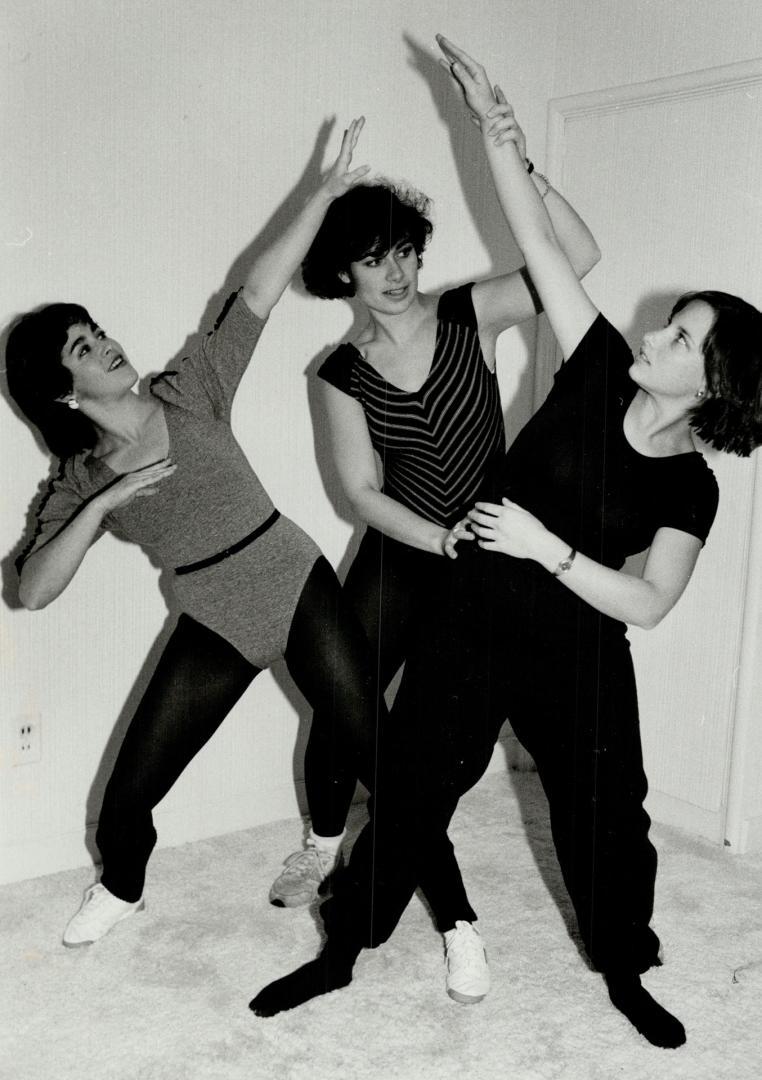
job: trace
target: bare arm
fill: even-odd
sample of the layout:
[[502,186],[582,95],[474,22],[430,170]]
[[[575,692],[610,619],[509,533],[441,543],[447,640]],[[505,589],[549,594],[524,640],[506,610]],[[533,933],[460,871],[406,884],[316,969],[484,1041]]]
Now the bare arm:
[[418,549],[442,555],[447,530],[417,514],[381,491],[375,455],[362,406],[347,394],[330,384],[326,384],[326,405],[334,459],[343,489],[359,518],[384,534]]
[[[664,527],[656,532],[640,577],[605,566],[580,553],[575,554],[571,567],[557,578],[561,583],[601,613],[626,623],[649,629],[657,625],[677,602],[688,584],[702,546],[698,538],[681,530]],[[505,498],[501,504],[479,503],[469,515],[480,545],[486,550],[534,560],[552,573],[569,554],[570,545],[546,529],[534,516]]]
[[259,257],[251,268],[243,287],[243,297],[250,309],[261,318],[266,318],[283,293],[307,252],[322,222],[329,205],[365,177],[369,171],[367,165],[350,171],[351,158],[364,124],[364,117],[352,121],[344,134],[338,158],[323,180],[320,186],[307,201],[302,210],[272,245]]
[[[461,86],[468,107],[479,115],[484,147],[502,209],[542,301],[544,309],[565,356],[570,356],[598,313],[585,292],[556,234],[545,204],[525,167],[525,162],[515,142],[514,126],[499,105],[485,109],[484,84],[489,85],[484,69],[463,51],[439,35],[438,40],[454,77]],[[489,114],[494,108],[493,119]]]
[[154,494],[159,483],[175,471],[176,466],[165,460],[124,476],[84,504],[81,509],[55,536],[27,558],[21,567],[18,592],[21,603],[29,610],[37,610],[45,607],[59,596],[70,583],[82,562],[88,549],[97,536],[105,515],[120,506],[125,506],[135,498]]
[[[521,272],[517,270],[507,274],[477,282],[471,292],[478,324],[483,339],[494,340],[506,329],[537,314],[535,304]],[[596,265],[600,258],[600,252],[589,229],[570,204],[553,187],[548,187],[544,198],[545,206],[560,247],[565,253],[576,276],[581,279]],[[534,172],[532,176],[538,191],[545,191],[544,183]]]

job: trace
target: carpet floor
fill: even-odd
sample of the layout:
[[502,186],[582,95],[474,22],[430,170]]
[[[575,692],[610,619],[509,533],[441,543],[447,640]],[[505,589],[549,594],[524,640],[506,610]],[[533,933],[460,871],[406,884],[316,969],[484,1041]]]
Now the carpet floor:
[[[84,868],[0,888],[4,948],[0,973],[0,1076],[5,1080],[453,1080],[673,1080],[757,1080],[762,1074],[762,856],[739,856],[660,826],[652,834],[660,855],[655,926],[665,946],[665,965],[643,977],[645,986],[686,1024],[688,1043],[676,1051],[659,1050],[647,1044],[610,1004],[601,977],[590,970],[579,950],[569,904],[554,859],[545,804],[535,773],[490,774],[463,800],[451,830],[489,954],[494,989],[480,1005],[460,1006],[445,995],[442,942],[422,901],[416,896],[393,938],[383,948],[360,955],[352,986],[271,1019],[256,1019],[246,1005],[260,987],[316,955],[321,940],[315,909],[276,909],[267,903],[267,892],[283,858],[301,844],[302,822],[286,821],[154,853],[143,912],[126,921],[95,946],[70,951],[60,946],[60,933],[93,875]],[[354,808],[350,827],[357,833],[366,813]]]

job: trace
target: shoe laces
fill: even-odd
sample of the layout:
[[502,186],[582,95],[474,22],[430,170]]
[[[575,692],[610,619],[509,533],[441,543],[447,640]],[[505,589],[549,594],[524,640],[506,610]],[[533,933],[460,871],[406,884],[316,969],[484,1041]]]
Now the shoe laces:
[[91,910],[95,910],[99,907],[103,906],[112,896],[101,883],[93,883],[86,891],[83,907]]
[[334,869],[339,855],[328,851],[322,851],[313,845],[309,845],[302,851],[291,857],[283,874],[297,881],[319,877],[323,879]]
[[446,953],[448,968],[451,964],[475,971],[480,969],[485,965],[486,953],[480,934],[470,923],[459,920],[446,943]]

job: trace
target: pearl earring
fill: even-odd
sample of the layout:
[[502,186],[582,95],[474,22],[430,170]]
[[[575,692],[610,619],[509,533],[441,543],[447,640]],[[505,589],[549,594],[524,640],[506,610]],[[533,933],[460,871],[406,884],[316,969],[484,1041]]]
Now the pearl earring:
[[696,393],[697,394],[695,396],[699,399],[703,399],[705,395],[705,391],[703,389],[699,389]]
[[80,408],[78,400],[74,397],[72,397],[67,400],[67,405],[70,409],[77,410]]

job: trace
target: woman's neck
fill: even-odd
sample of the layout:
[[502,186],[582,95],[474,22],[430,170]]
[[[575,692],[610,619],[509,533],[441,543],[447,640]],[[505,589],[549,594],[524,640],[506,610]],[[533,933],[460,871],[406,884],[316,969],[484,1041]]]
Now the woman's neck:
[[130,391],[121,397],[108,401],[82,402],[82,410],[90,419],[95,427],[98,437],[95,452],[95,457],[101,457],[127,446],[139,444],[142,440],[149,425],[159,407],[158,402],[150,398],[140,397],[137,393]]
[[396,349],[403,349],[417,336],[423,325],[430,317],[433,299],[417,292],[415,298],[406,310],[397,314],[376,311],[370,308],[367,309],[369,321],[359,340],[365,345],[372,342],[390,345]]
[[695,450],[689,421],[690,409],[684,401],[658,397],[639,387],[625,417],[625,428],[628,439],[635,449],[647,456],[655,457],[670,456]]

